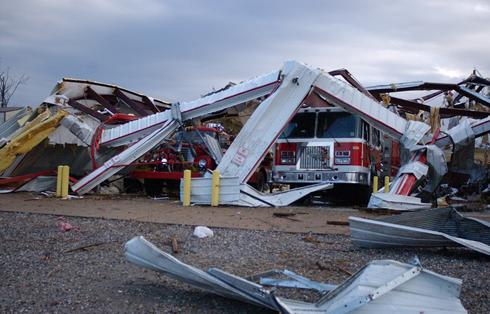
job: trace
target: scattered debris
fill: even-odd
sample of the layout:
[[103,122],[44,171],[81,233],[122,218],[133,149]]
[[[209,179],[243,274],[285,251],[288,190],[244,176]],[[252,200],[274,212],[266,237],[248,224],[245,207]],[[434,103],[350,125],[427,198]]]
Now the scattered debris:
[[120,194],[120,193],[119,189],[115,186],[101,186],[99,192],[99,194],[104,195],[115,195]]
[[96,243],[85,245],[71,249],[63,251],[65,252],[63,253],[70,253],[80,251],[88,251],[89,248],[92,248],[106,244],[106,242],[100,242]]
[[310,233],[307,236],[303,237],[303,240],[306,242],[314,243],[317,244],[322,242],[319,240]]
[[140,236],[127,242],[125,246],[125,255],[128,261],[139,266],[159,271],[173,278],[218,295],[267,308],[283,313],[347,313],[359,309],[367,312],[380,313],[406,312],[411,311],[419,313],[428,312],[467,313],[459,298],[461,286],[461,280],[437,274],[424,269],[418,265],[412,265],[389,260],[372,261],[343,283],[322,297],[315,303],[302,302],[275,296],[275,294],[261,285],[212,267],[206,272],[183,263],[171,255],[164,252]]
[[61,270],[61,266],[59,265],[55,266],[46,276],[48,278],[52,276],[52,275],[60,270]]
[[349,224],[349,222],[345,221],[337,221],[327,220],[327,225],[331,225],[348,226]]
[[284,213],[274,212],[273,215],[275,217],[279,217],[281,218],[294,216],[297,214],[295,213]]
[[374,248],[403,247],[447,247],[464,246],[480,253],[490,255],[490,223],[475,218],[465,217],[453,208],[437,208],[406,213],[375,220],[356,217],[349,217],[352,242],[359,247]]
[[[148,195],[159,196],[163,188],[177,188],[184,169],[192,169],[191,204],[210,204],[211,169],[220,171],[220,204],[256,207],[283,207],[318,192],[327,193],[342,185],[361,187],[351,201],[368,200],[372,176],[392,176],[398,171],[387,193],[373,193],[369,206],[406,210],[431,207],[439,197],[440,204],[451,203],[434,193],[449,174],[467,175],[469,191],[481,183],[477,193],[467,193],[475,198],[488,186],[483,169],[474,162],[476,142],[490,131],[489,92],[490,82],[476,72],[459,83],[414,82],[364,87],[345,69],[327,72],[295,61],[286,61],[281,69],[207,94],[196,100],[172,104],[113,85],[91,81],[63,78],[37,109],[24,109],[0,126],[0,192],[52,190],[55,181],[51,174],[32,176],[44,171],[51,171],[61,164],[71,165],[72,191],[80,196],[100,186],[100,194],[117,194],[126,190],[120,180],[117,186],[102,186],[119,172],[125,173],[113,181],[129,176],[143,186]],[[225,133],[220,118],[232,118],[240,122],[237,132],[220,138],[220,133]],[[416,100],[393,97],[389,93],[437,89]],[[184,130],[193,130],[202,145],[183,145]],[[290,185],[288,190],[276,193],[272,185]],[[446,162],[446,151],[451,146],[450,160]],[[291,216],[282,218],[298,221]],[[370,151],[364,155],[364,147]]]
[[[291,271],[287,270],[272,270],[259,275],[255,275],[254,277],[259,277],[259,283],[262,285],[269,286],[290,288],[309,289],[315,290],[321,293],[325,293],[332,290],[336,288],[337,286],[310,280]],[[283,275],[289,278],[287,279],[270,278],[274,275]]]
[[57,224],[61,232],[67,232],[72,230],[76,231],[80,231],[79,230],[78,228],[73,226],[69,223],[65,217],[58,217],[57,220]]
[[172,247],[172,251],[175,255],[176,254],[180,252],[180,249],[178,245],[177,239],[175,235],[173,235],[171,241]]
[[352,277],[353,273],[347,270],[342,266],[337,263],[339,262],[333,261],[329,261],[329,265],[328,266],[323,264],[319,261],[318,261],[315,263],[320,270],[329,270],[334,269],[339,270],[344,273]]
[[282,218],[297,222],[301,220],[294,218],[291,217],[296,215],[296,213],[281,213],[275,212],[277,213],[273,213],[273,217]]
[[196,226],[194,230],[193,235],[199,238],[213,237],[214,233],[210,228],[203,226]]

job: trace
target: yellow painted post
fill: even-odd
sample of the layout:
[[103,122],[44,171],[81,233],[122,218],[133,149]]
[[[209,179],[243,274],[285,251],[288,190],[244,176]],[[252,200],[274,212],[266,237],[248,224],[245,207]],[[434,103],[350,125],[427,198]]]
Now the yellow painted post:
[[374,176],[373,179],[373,193],[376,193],[378,190],[379,180],[378,176]]
[[69,166],[62,166],[62,173],[61,192],[61,196],[62,198],[66,198],[68,195],[69,174]]
[[183,196],[183,206],[190,206],[190,199],[191,179],[191,170],[185,170],[184,173],[184,177]]
[[387,193],[389,192],[390,177],[389,176],[385,176],[384,188],[384,192]]
[[211,206],[217,206],[219,205],[220,179],[220,174],[219,170],[215,170],[212,175],[212,179],[211,202]]
[[61,165],[57,167],[57,178],[56,193],[56,197],[61,197],[62,178],[62,169],[63,165],[62,167]]

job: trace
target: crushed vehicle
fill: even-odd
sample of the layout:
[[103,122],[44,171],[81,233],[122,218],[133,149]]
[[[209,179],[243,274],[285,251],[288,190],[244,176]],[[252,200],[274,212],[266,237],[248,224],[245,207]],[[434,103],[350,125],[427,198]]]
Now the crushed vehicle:
[[[225,132],[222,126],[215,123],[209,126],[193,127],[188,127],[175,133],[170,140],[166,141],[140,158],[137,162],[131,163],[134,168],[129,174],[130,177],[144,180],[145,193],[152,196],[161,194],[162,187],[166,186],[168,192],[178,192],[180,185],[180,181],[184,175],[184,170],[191,170],[191,177],[203,177],[207,171],[211,171],[215,169],[230,143],[231,136]],[[266,157],[257,170],[248,182],[250,184],[260,191],[266,190],[271,167],[270,157]]]
[[[144,180],[145,189],[147,194],[152,195],[157,195],[161,190],[165,183],[169,189],[178,189],[185,170],[191,170],[192,176],[201,178],[208,169],[214,170],[222,155],[221,149],[219,145],[219,132],[216,128],[198,127],[191,127],[184,130],[177,131],[172,138],[144,155],[136,162],[132,164],[135,168],[130,173],[131,177]],[[214,147],[219,147],[218,151],[207,146],[210,141],[214,142]]]

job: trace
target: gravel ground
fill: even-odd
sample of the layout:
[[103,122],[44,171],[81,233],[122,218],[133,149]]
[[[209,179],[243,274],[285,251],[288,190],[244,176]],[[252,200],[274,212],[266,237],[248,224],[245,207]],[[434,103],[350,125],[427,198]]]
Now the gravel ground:
[[[79,230],[62,233],[57,226],[57,216],[0,212],[0,313],[25,312],[47,312],[60,313],[71,312],[104,313],[132,312],[237,313],[270,313],[264,309],[212,295],[168,278],[155,272],[138,268],[125,261],[122,248],[124,243],[136,235],[143,235],[165,251],[171,251],[171,236],[177,236],[181,251],[175,256],[185,262],[204,269],[213,266],[241,276],[247,276],[274,268],[286,268],[313,279],[337,284],[348,278],[347,272],[354,272],[372,259],[393,259],[406,262],[417,253],[425,268],[439,273],[463,279],[462,303],[470,313],[490,313],[490,259],[465,249],[356,250],[352,248],[348,235],[312,235],[214,228],[215,237],[200,240],[192,236],[193,227],[185,226],[72,217],[67,220]],[[281,291],[281,294],[310,301],[316,297],[310,293],[289,291]],[[68,251],[88,244],[100,244],[84,250]]]

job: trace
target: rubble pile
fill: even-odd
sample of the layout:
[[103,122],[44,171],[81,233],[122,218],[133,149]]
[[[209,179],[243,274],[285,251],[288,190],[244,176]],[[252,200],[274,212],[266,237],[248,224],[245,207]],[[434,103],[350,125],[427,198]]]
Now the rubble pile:
[[[490,190],[487,162],[488,136],[490,128],[490,82],[475,71],[466,79],[458,83],[413,82],[364,87],[345,69],[326,72],[295,61],[287,61],[281,69],[207,94],[193,101],[169,103],[113,85],[89,81],[65,78],[56,85],[52,93],[36,108],[24,108],[0,126],[0,192],[5,193],[17,191],[32,191],[69,198],[67,184],[72,194],[81,195],[95,191],[103,196],[141,190],[161,201],[162,189],[177,190],[184,207],[192,204],[274,207],[287,206],[300,200],[333,194],[334,198],[346,191],[351,200],[369,200],[368,207],[410,212],[377,220],[353,217],[346,221],[329,221],[325,223],[350,227],[352,243],[358,247],[370,248],[417,247],[461,247],[475,251],[486,257],[490,254],[488,222],[459,214],[463,203],[472,208],[485,206]],[[339,285],[317,282],[287,270],[274,270],[260,276],[258,283],[215,268],[204,271],[189,265],[161,250],[140,236],[127,241],[124,254],[131,263],[161,272],[173,278],[219,295],[283,313],[347,313],[353,311],[380,313],[417,311],[467,313],[459,298],[462,280],[437,274],[422,267],[418,257],[408,264],[386,259],[371,261],[355,273],[347,272],[350,277]],[[314,303],[280,296],[266,286],[315,290],[322,295]],[[192,235],[201,241],[211,241],[220,237],[207,227],[196,226]],[[83,234],[83,228],[71,224],[62,216],[57,221],[59,232]],[[300,212],[277,212],[271,216],[297,222]],[[186,247],[174,233],[170,241],[173,253],[178,254]],[[104,243],[90,243],[65,252],[76,252],[100,246]],[[403,94],[414,91],[420,94],[413,100]],[[304,241],[319,244],[310,233]],[[287,279],[269,278],[273,275],[287,276]],[[226,130],[225,125],[232,125],[235,131]],[[379,186],[379,178],[384,178],[384,187]]]
[[[144,190],[151,196],[159,196],[164,188],[178,191],[184,169],[192,170],[193,186],[207,186],[215,169],[220,171],[223,184],[230,187],[221,191],[220,203],[244,206],[284,206],[310,195],[358,186],[359,199],[369,195],[374,177],[394,177],[389,186],[380,189],[371,195],[368,207],[408,210],[466,203],[486,202],[488,191],[487,150],[490,125],[490,82],[475,71],[466,79],[457,83],[412,82],[363,87],[346,69],[326,72],[295,62],[286,62],[283,69],[209,93],[197,100],[172,104],[110,84],[66,78],[59,82],[38,108],[24,108],[0,126],[0,188],[2,192],[55,190],[57,165],[70,166],[70,185],[72,193],[81,195],[94,190],[106,194]],[[209,204],[210,189],[192,188],[191,199],[192,203]],[[355,121],[351,133],[341,133],[341,119]],[[235,129],[238,124],[241,129],[230,135],[222,125],[229,125],[230,118]],[[289,185],[291,189],[275,194],[274,187]],[[352,137],[351,142],[361,141],[364,145],[356,147],[341,137]],[[406,92],[419,92],[415,100],[404,96]],[[319,126],[315,132],[307,127],[309,122]],[[307,122],[313,115],[318,121]]]

